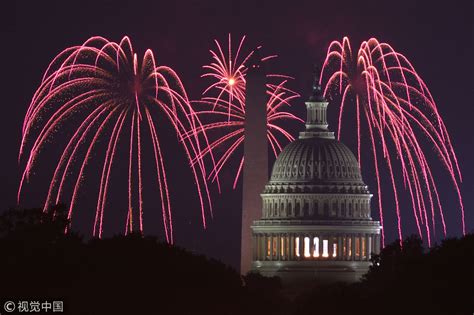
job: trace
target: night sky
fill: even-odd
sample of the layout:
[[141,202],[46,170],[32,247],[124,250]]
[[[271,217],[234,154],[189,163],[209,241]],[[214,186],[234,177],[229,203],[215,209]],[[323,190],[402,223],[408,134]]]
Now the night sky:
[[[271,63],[271,72],[288,74],[296,78],[290,86],[303,95],[303,99],[293,102],[292,111],[304,119],[305,112],[304,101],[309,92],[313,63],[323,61],[329,43],[349,35],[354,50],[362,41],[373,37],[390,44],[409,59],[430,89],[452,138],[464,178],[462,189],[465,205],[467,230],[472,232],[474,228],[474,211],[473,88],[473,52],[474,9],[472,1],[348,1],[344,4],[340,1],[146,1],[16,1],[13,7],[4,9],[1,28],[2,38],[1,56],[3,63],[2,72],[1,151],[0,212],[16,204],[16,195],[20,174],[17,158],[23,118],[31,98],[49,62],[58,53],[69,46],[80,45],[91,36],[100,35],[117,42],[125,35],[129,35],[136,51],[140,56],[148,48],[152,49],[159,64],[168,65],[178,72],[192,100],[198,98],[208,82],[199,77],[203,72],[201,66],[212,61],[208,50],[214,48],[213,39],[224,42],[229,32],[235,40],[247,34],[247,50],[261,44],[266,54],[278,54],[279,58]],[[240,217],[241,189],[231,190],[231,181],[220,195],[214,192],[214,219],[209,218],[207,231],[202,228],[196,191],[175,138],[170,134],[163,140],[172,163],[168,162],[177,245],[220,259],[236,267],[239,261]],[[460,215],[455,194],[448,177],[428,145],[426,150],[438,179],[449,235],[458,237],[461,233]],[[36,170],[36,178],[25,192],[22,205],[28,207],[41,206],[51,164],[43,158]],[[108,211],[110,222],[109,235],[120,232],[113,225],[122,225],[120,218],[113,218],[114,208],[119,208],[127,201],[112,193]],[[402,199],[405,236],[416,231],[406,193]],[[390,241],[396,239],[396,225],[394,211],[387,210],[386,235]],[[149,224],[148,233],[164,236],[157,215],[150,214],[145,219]],[[151,195],[145,201],[145,213],[157,212],[158,201]],[[363,177],[373,192],[377,189],[369,166],[363,170]],[[96,195],[86,190],[79,207],[86,211]],[[75,226],[88,236],[90,227],[86,217]],[[355,150],[354,134],[347,133],[342,140]],[[333,130],[336,125],[335,111],[330,111],[329,123]],[[303,125],[293,125],[288,127],[295,137]],[[373,218],[378,218],[373,199]],[[390,186],[387,180],[384,187],[388,194]],[[388,207],[394,202],[388,198],[385,203]],[[119,182],[121,178],[119,173],[113,180]]]

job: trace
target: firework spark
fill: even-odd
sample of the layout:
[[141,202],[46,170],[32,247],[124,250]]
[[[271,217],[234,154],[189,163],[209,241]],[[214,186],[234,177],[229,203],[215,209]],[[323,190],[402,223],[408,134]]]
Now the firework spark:
[[[231,36],[229,33],[228,42],[228,50],[226,55],[220,43],[216,39],[215,41],[218,51],[210,50],[213,61],[211,64],[203,66],[203,67],[207,72],[200,77],[207,77],[212,78],[214,82],[207,87],[203,93],[204,96],[206,93],[217,91],[217,96],[214,101],[214,107],[227,96],[227,100],[228,104],[232,104],[235,100],[237,104],[242,105],[245,101],[245,75],[246,69],[244,65],[245,63],[252,54],[252,52],[244,58],[241,58],[241,50],[245,37],[245,36],[240,40],[235,57],[232,53],[232,43]],[[230,117],[230,105],[227,111]]]
[[[245,36],[239,41],[235,55],[233,54],[231,35],[228,36],[227,55],[222,48],[223,46],[216,40],[217,51],[210,50],[213,60],[211,64],[203,67],[207,72],[201,76],[213,78],[212,83],[204,90],[202,100],[192,102],[200,121],[206,122],[199,125],[197,129],[190,131],[187,136],[203,135],[211,137],[206,139],[207,146],[202,150],[201,155],[194,157],[193,164],[209,156],[212,162],[212,168],[209,172],[209,180],[216,181],[220,190],[219,175],[231,157],[237,155],[238,148],[244,143],[245,97],[246,77],[247,69],[245,64],[255,52],[254,50],[247,54],[242,53]],[[268,96],[267,109],[267,136],[269,145],[276,157],[282,146],[282,138],[291,141],[295,139],[279,122],[289,120],[303,122],[303,120],[282,109],[286,106],[290,106],[290,102],[300,95],[286,87],[287,82],[291,77],[278,74],[267,74],[266,92]],[[232,187],[236,187],[244,162],[243,156],[240,156]],[[264,62],[276,57],[276,54],[260,58]]]
[[[368,130],[377,183],[377,196],[380,219],[383,226],[383,214],[380,169],[382,159],[386,161],[395,200],[395,208],[398,220],[397,224],[398,236],[402,241],[401,216],[398,194],[401,190],[396,185],[393,156],[399,161],[404,187],[409,192],[419,236],[426,235],[429,245],[431,245],[431,238],[435,231],[436,207],[443,227],[443,232],[446,236],[446,225],[437,185],[421,142],[428,141],[432,144],[438,154],[440,160],[447,169],[458,197],[460,207],[462,230],[465,235],[464,211],[460,187],[462,177],[454,150],[444,122],[438,112],[436,104],[427,86],[406,57],[396,51],[389,45],[373,38],[361,44],[357,54],[353,54],[348,37],[344,37],[342,42],[333,41],[329,46],[319,82],[325,81],[325,95],[331,98],[341,97],[337,135],[340,139],[344,111],[349,106],[355,106],[356,115],[357,151],[359,163],[361,163],[361,129]],[[381,153],[377,154],[376,139],[380,141]],[[419,137],[420,130],[423,137]]]
[[[129,37],[124,37],[118,44],[101,37],[91,37],[83,45],[68,48],[55,57],[48,67],[27,111],[23,124],[19,163],[26,152],[28,155],[18,191],[18,203],[24,184],[28,181],[42,147],[54,139],[54,134],[74,125],[73,121],[79,117],[80,123],[74,130],[66,146],[61,149],[61,156],[55,167],[44,206],[44,211],[63,200],[65,193],[65,182],[72,177],[77,162],[81,166],[74,181],[68,216],[72,220],[73,211],[78,199],[78,193],[84,181],[84,171],[101,139],[107,139],[105,156],[102,164],[93,231],[93,235],[101,237],[103,233],[104,215],[112,167],[117,148],[125,134],[129,134],[128,141],[129,154],[128,171],[128,207],[125,233],[144,230],[143,213],[143,150],[144,138],[151,140],[157,185],[161,200],[161,209],[166,240],[173,243],[172,212],[163,151],[157,127],[158,116],[162,116],[176,132],[188,159],[201,154],[198,136],[190,136],[188,131],[198,129],[196,116],[193,112],[183,85],[175,72],[169,67],[157,65],[151,49],[146,51],[140,64]],[[191,167],[200,200],[203,224],[206,224],[205,205],[211,205],[203,163],[193,163]],[[138,194],[138,200],[133,196]]]

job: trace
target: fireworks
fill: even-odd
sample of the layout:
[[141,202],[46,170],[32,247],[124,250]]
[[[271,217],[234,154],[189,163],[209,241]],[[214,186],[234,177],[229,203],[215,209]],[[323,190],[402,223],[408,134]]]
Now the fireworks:
[[[220,189],[219,177],[231,160],[237,163],[233,175],[233,188],[237,185],[244,163],[241,147],[244,141],[246,62],[256,51],[245,53],[244,36],[238,42],[235,53],[230,34],[226,46],[215,40],[216,50],[210,50],[212,62],[204,67],[203,77],[211,80],[200,100],[190,102],[183,85],[175,72],[169,67],[157,66],[152,52],[148,49],[140,62],[127,36],[117,44],[100,37],[89,38],[83,45],[68,48],[55,57],[48,67],[26,113],[23,125],[19,159],[25,165],[18,191],[18,200],[35,167],[42,148],[54,142],[56,134],[68,129],[71,133],[66,144],[60,148],[60,156],[51,179],[43,211],[62,201],[70,202],[68,218],[72,219],[74,210],[89,162],[101,146],[106,151],[100,163],[100,183],[97,188],[97,201],[92,235],[102,237],[105,212],[112,168],[118,147],[126,146],[128,163],[128,208],[124,232],[144,231],[143,212],[143,189],[144,143],[149,142],[160,200],[164,229],[167,241],[173,243],[173,230],[171,204],[163,150],[157,128],[158,120],[167,122],[175,132],[189,161],[199,197],[203,224],[206,225],[205,208],[211,205],[207,181],[215,181]],[[330,44],[321,73],[320,83],[325,83],[324,94],[331,98],[339,97],[341,101],[338,120],[337,137],[341,137],[343,116],[348,106],[353,106],[356,114],[357,156],[361,164],[362,130],[366,132],[373,160],[377,184],[377,196],[380,219],[383,226],[384,210],[382,206],[381,169],[384,159],[390,178],[397,217],[398,237],[402,239],[402,219],[398,195],[404,189],[409,193],[415,221],[420,237],[426,236],[430,245],[438,219],[446,236],[446,225],[437,184],[424,148],[428,142],[433,146],[450,177],[459,200],[462,229],[465,235],[465,218],[460,186],[462,177],[450,138],[430,91],[407,58],[393,49],[390,45],[371,39],[362,43],[355,55],[352,51],[348,38],[344,38],[341,42],[335,41]],[[290,141],[294,139],[281,123],[285,121],[303,121],[284,109],[300,95],[286,87],[289,77],[284,75],[267,74],[267,136],[269,145],[275,156],[282,150],[282,141]],[[398,186],[396,175],[399,166],[404,188]],[[276,56],[272,55],[260,59],[265,63]],[[72,191],[67,191],[68,184],[72,179]],[[206,171],[204,160],[211,169]]]
[[[428,88],[406,57],[396,51],[388,44],[379,42],[374,38],[362,43],[356,55],[352,52],[349,39],[345,37],[342,42],[334,41],[330,44],[322,70],[320,81],[326,84],[324,94],[333,98],[337,96],[341,98],[339,113],[337,137],[341,136],[342,121],[345,108],[354,104],[356,113],[357,143],[357,152],[359,163],[361,163],[361,129],[368,130],[377,183],[377,196],[381,222],[383,226],[383,215],[380,170],[382,160],[386,161],[395,200],[395,208],[398,219],[397,225],[399,237],[402,241],[401,216],[398,195],[400,189],[396,184],[395,164],[394,157],[399,161],[404,187],[410,194],[414,217],[417,225],[418,232],[421,237],[425,234],[430,245],[431,237],[435,230],[436,208],[443,227],[443,232],[446,236],[446,226],[437,186],[431,167],[427,159],[422,144],[427,141],[431,143],[448,172],[459,200],[462,229],[465,235],[464,211],[460,187],[462,177],[448,132],[438,112],[436,104]],[[380,141],[380,151],[376,148]]]
[[240,55],[241,50],[245,37],[242,37],[235,56],[232,55],[232,43],[231,36],[229,33],[228,42],[228,51],[226,56],[219,42],[215,40],[217,51],[210,50],[213,60],[211,64],[203,66],[204,69],[208,71],[201,76],[204,77],[210,77],[215,81],[204,91],[204,95],[210,91],[217,90],[218,94],[214,101],[214,109],[220,101],[224,99],[227,95],[228,110],[228,114],[230,117],[231,105],[234,101],[242,107],[245,102],[245,75],[246,69],[244,65],[252,53],[242,59]]
[[[168,242],[173,243],[172,213],[163,152],[157,127],[158,116],[169,123],[175,131],[189,160],[194,156],[201,154],[198,136],[190,135],[188,131],[198,129],[196,116],[191,108],[184,88],[177,74],[169,67],[157,66],[152,51],[147,49],[140,63],[128,37],[124,37],[119,43],[111,42],[101,37],[92,37],[80,46],[71,47],[61,52],[49,65],[27,111],[23,125],[19,161],[27,152],[28,156],[18,191],[18,203],[22,188],[30,176],[42,147],[55,140],[52,135],[73,125],[74,118],[79,117],[80,123],[74,130],[66,146],[60,149],[61,156],[55,167],[44,206],[44,211],[63,200],[66,180],[73,178],[74,171],[79,169],[74,182],[68,217],[72,220],[73,212],[84,177],[86,167],[101,139],[106,139],[106,153],[102,164],[93,231],[93,235],[101,237],[103,232],[104,216],[113,162],[118,146],[124,141],[128,147],[128,206],[125,233],[144,230],[143,213],[143,143],[146,137],[153,147],[157,186],[160,196],[164,230]],[[210,203],[204,165],[198,161],[191,166],[201,205],[202,219],[205,227],[205,205]]]
[[[241,39],[234,56],[232,49],[231,34],[228,35],[227,55],[222,48],[221,44],[216,40],[217,52],[210,50],[213,60],[212,64],[202,67],[207,71],[201,77],[210,77],[214,81],[204,90],[202,100],[192,102],[202,124],[198,125],[198,128],[190,131],[187,136],[192,137],[196,135],[205,136],[207,145],[198,156],[194,157],[193,163],[197,163],[208,156],[212,163],[212,168],[209,172],[208,179],[216,181],[220,190],[219,175],[232,156],[238,156],[238,149],[244,143],[245,97],[246,76],[247,70],[245,64],[255,52],[253,51],[241,58],[245,36]],[[303,121],[287,111],[281,110],[286,106],[290,106],[290,101],[299,97],[297,93],[287,88],[286,83],[292,77],[276,74],[267,74],[268,81],[266,85],[268,98],[267,107],[267,138],[275,157],[282,148],[281,139],[294,140],[293,136],[289,133],[285,129],[280,123],[285,120]],[[243,166],[244,161],[243,155],[238,157],[239,162],[232,185],[235,189]],[[272,55],[261,58],[263,62],[276,57],[276,55]]]

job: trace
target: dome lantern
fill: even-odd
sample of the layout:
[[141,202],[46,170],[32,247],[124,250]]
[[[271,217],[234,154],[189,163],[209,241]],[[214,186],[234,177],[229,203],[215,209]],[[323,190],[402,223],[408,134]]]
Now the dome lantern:
[[328,139],[335,139],[333,132],[329,131],[328,127],[327,118],[327,110],[328,102],[323,95],[322,88],[319,82],[319,72],[320,72],[317,68],[315,71],[313,83],[312,88],[312,92],[307,102],[305,102],[307,111],[306,130],[302,132],[300,132],[299,137],[301,139],[312,138],[314,137]]

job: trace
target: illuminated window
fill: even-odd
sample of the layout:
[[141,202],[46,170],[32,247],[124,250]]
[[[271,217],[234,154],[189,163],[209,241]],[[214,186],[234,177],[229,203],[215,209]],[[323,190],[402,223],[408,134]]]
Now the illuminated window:
[[336,257],[337,255],[337,243],[333,243],[333,250],[332,257]]
[[355,239],[355,255],[358,259],[360,256],[360,238],[358,237],[356,238]]
[[366,259],[366,242],[365,237],[362,237],[361,240],[361,247],[362,251],[361,255],[363,259]]
[[329,256],[328,251],[328,240],[323,240],[323,250],[322,257],[327,257]]
[[290,244],[289,239],[290,238],[286,237],[285,238],[286,242],[285,240],[286,250],[285,252],[288,256],[290,252]]
[[277,255],[277,251],[278,247],[277,244],[277,238],[275,237],[273,237],[273,248],[272,246],[273,252],[273,257],[275,258]]
[[270,237],[267,237],[267,258],[269,258],[271,253],[271,241]]
[[280,239],[280,248],[281,256],[284,257],[285,255],[285,239],[286,238],[282,237]]
[[313,253],[313,257],[319,257],[320,253],[319,255],[319,237],[314,237],[313,242],[314,249]]
[[300,257],[299,240],[299,237],[296,237],[295,240],[295,255],[298,257]]
[[347,252],[346,237],[344,237],[343,236],[342,241],[343,249],[342,247],[343,254],[342,252],[343,257],[346,257]]
[[348,248],[347,247],[348,257],[351,258],[352,256],[352,240],[349,236],[349,238],[347,238]]
[[304,257],[309,257],[311,256],[310,251],[310,241],[309,237],[305,237],[304,240]]

